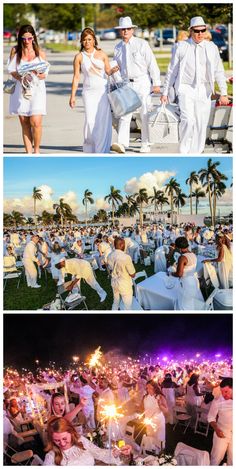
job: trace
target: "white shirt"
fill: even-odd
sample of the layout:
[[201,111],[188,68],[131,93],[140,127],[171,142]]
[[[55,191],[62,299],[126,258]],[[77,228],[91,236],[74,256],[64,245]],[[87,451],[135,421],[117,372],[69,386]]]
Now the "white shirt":
[[116,60],[120,68],[120,72],[123,79],[127,78],[132,79],[136,79],[148,74],[152,82],[153,86],[160,86],[161,82],[160,77],[160,71],[158,66],[154,55],[147,41],[136,37],[132,36],[128,43],[122,41],[115,46],[114,56],[114,60]]
[[36,256],[37,248],[35,243],[31,240],[26,246],[24,250],[23,258],[24,262],[26,260],[30,260],[35,262],[39,261],[38,260]]
[[81,259],[67,259],[69,260],[65,260],[65,269],[66,273],[68,273],[78,278],[78,279],[83,278],[87,278],[91,276],[91,272],[93,276],[93,272],[92,269],[88,261]]
[[[187,50],[187,57],[183,75],[182,83],[197,86],[198,84],[208,82],[207,74],[206,59],[205,43],[204,41],[198,44],[190,38],[190,46]],[[196,66],[196,54],[198,54],[198,58],[197,67]],[[197,84],[197,75],[199,77],[199,81]]]
[[233,404],[233,400],[231,399],[227,399],[229,400],[224,399],[222,395],[217,399],[214,399],[211,405],[208,415],[208,422],[215,422],[217,418],[217,426],[224,432],[225,436],[230,437],[232,432],[232,426],[233,422],[232,420]]
[[84,410],[93,410],[94,408],[94,403],[92,397],[92,396],[94,393],[95,392],[93,388],[87,384],[78,389],[78,392],[80,396],[80,398],[86,398],[87,401],[86,402],[84,406]]
[[119,249],[115,249],[108,257],[108,265],[112,271],[112,279],[111,284],[115,287],[121,289],[125,291],[132,289],[132,280],[130,276],[135,274],[135,269],[131,257]]

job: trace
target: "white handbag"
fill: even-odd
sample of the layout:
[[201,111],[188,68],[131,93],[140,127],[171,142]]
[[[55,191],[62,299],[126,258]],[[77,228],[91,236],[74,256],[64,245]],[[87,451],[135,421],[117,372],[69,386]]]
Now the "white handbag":
[[149,143],[179,143],[179,109],[175,104],[168,105],[164,105],[157,106],[156,109],[148,113]]
[[108,98],[115,118],[119,118],[129,113],[133,112],[137,109],[142,105],[141,101],[137,93],[127,84],[117,84],[113,76],[113,80],[114,86],[111,85],[110,77],[108,77]]

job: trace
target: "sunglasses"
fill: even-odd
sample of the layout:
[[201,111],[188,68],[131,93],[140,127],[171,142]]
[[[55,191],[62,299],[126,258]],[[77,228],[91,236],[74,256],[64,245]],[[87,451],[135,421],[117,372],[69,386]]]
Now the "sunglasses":
[[204,29],[200,29],[200,30],[192,28],[192,31],[197,34],[204,33],[206,32],[206,28]]
[[31,37],[21,37],[22,40],[26,42],[27,41],[32,41],[34,39],[31,35]]
[[126,31],[126,30],[130,31],[132,28],[122,28],[122,31]]

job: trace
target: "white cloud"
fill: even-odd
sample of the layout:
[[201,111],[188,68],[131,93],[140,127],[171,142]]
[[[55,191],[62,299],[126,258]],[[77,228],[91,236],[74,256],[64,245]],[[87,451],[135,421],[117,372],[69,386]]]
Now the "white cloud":
[[95,204],[95,209],[98,210],[102,209],[107,210],[111,209],[110,208],[110,206],[108,202],[104,200],[105,199],[101,197],[101,198],[96,199]]
[[145,188],[150,196],[153,192],[153,187],[155,186],[157,190],[161,190],[169,178],[175,176],[176,174],[175,172],[165,171],[160,171],[156,170],[153,172],[149,172],[145,173],[138,178],[134,177],[128,180],[125,184],[124,189],[127,194],[132,194],[136,192],[141,188]]

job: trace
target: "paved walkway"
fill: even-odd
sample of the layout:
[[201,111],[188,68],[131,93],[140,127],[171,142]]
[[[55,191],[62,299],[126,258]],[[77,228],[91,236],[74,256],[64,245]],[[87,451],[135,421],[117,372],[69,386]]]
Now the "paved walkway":
[[[73,70],[73,64],[74,52],[58,53],[47,52],[47,58],[51,65],[50,72],[46,81],[47,93],[47,115],[43,119],[43,133],[41,147],[41,153],[46,154],[77,155],[83,153],[82,147],[83,143],[84,109],[81,94],[82,85],[80,84],[77,96],[76,107],[72,110],[69,106],[69,100]],[[25,153],[22,140],[20,124],[17,116],[9,116],[8,111],[9,95],[4,94],[4,154],[10,154],[17,155]],[[178,145],[171,144],[169,145],[155,145],[151,147],[151,154],[176,154],[178,151]],[[140,133],[131,134],[131,143],[129,151],[125,154],[132,155],[139,155],[140,143]],[[102,43],[102,47],[110,54],[115,42]],[[6,63],[10,48],[5,45],[4,52],[4,63]],[[115,130],[113,129],[112,143],[117,140],[117,135]],[[7,80],[7,74],[4,69],[4,80]],[[153,99],[156,103],[157,96]],[[212,147],[208,150],[212,153]]]

